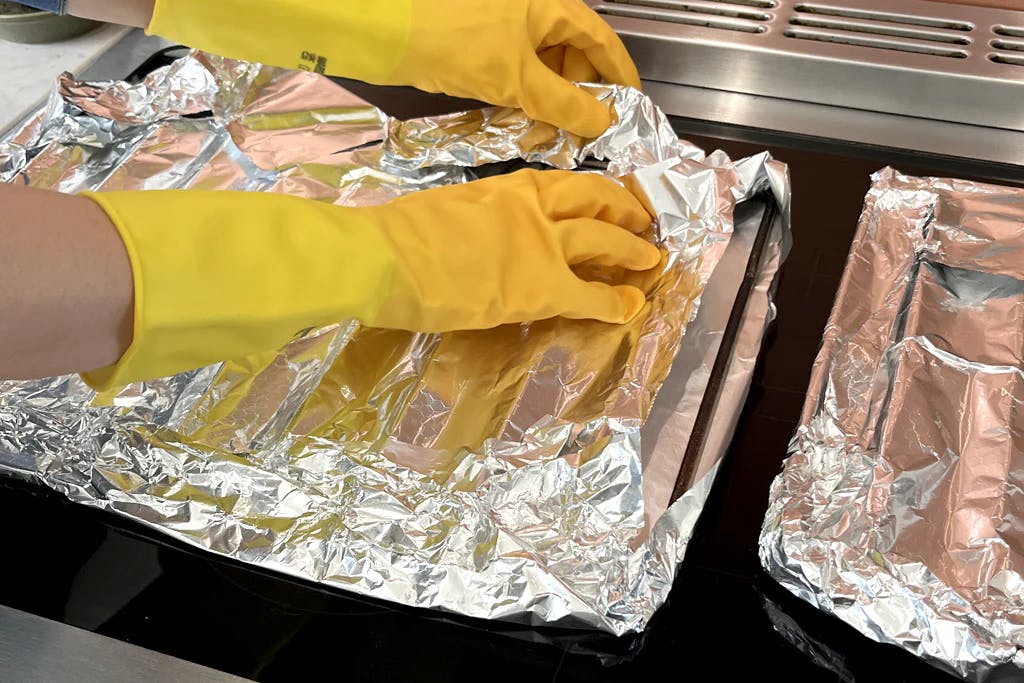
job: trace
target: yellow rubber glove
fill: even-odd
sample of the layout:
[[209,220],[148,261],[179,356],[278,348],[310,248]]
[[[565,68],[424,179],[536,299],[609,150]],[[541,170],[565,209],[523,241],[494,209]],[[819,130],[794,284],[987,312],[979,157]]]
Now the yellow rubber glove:
[[355,318],[369,326],[427,332],[489,328],[504,324],[562,316],[623,323],[636,316],[646,301],[638,287],[584,281],[575,274],[571,266],[597,264],[644,271],[659,264],[660,251],[636,234],[650,227],[651,216],[632,193],[604,177],[557,171],[523,171],[515,174],[415,193],[378,207],[346,208],[288,196],[253,193],[181,191],[88,193],[118,228],[132,264],[135,292],[133,341],[117,365],[84,375],[87,382],[101,390],[278,348],[302,330]]
[[353,78],[382,85],[402,85],[524,109],[531,117],[585,137],[599,137],[611,123],[610,109],[570,82],[604,80],[611,83],[641,87],[637,71],[618,36],[583,0],[157,0],[148,32],[229,57]]

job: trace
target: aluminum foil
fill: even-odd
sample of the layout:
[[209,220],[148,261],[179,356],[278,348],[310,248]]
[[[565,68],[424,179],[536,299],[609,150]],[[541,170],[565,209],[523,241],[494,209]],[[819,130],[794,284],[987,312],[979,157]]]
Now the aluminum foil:
[[953,180],[911,178],[887,169],[875,176],[815,367],[800,426],[782,474],[775,480],[760,543],[762,564],[786,588],[878,641],[897,645],[973,681],[1024,679],[1024,450],[1021,446],[1024,391],[1024,191]]
[[[704,289],[732,244],[736,203],[769,188],[788,206],[787,170],[765,155],[736,163],[677,140],[666,119],[640,92],[587,85],[617,110],[618,124],[591,144],[503,109],[398,123],[323,77],[225,60],[196,53],[150,75],[141,83],[80,83],[65,73],[41,115],[0,143],[1,180],[60,190],[195,188],[280,192],[346,205],[377,204],[408,192],[467,180],[525,163],[609,173],[643,191],[658,218],[656,238],[665,250],[664,266],[637,282],[650,293],[646,312],[628,326],[562,320],[437,336],[368,329],[346,322],[304,334],[279,350],[97,395],[75,377],[0,383],[0,471],[37,480],[82,504],[104,508],[212,552],[312,581],[396,602],[480,617],[597,628],[619,634],[641,630],[666,596],[713,478],[720,452],[702,454],[704,476],[674,504],[669,498],[686,444],[675,440],[700,403],[720,328],[706,329],[687,346],[687,330],[707,294],[709,314],[732,307],[727,292],[714,297]],[[768,290],[778,267],[784,226],[777,226],[729,388],[733,399],[743,393],[770,313]],[[641,431],[681,347],[689,350],[692,372],[678,379],[655,438],[644,439]]]

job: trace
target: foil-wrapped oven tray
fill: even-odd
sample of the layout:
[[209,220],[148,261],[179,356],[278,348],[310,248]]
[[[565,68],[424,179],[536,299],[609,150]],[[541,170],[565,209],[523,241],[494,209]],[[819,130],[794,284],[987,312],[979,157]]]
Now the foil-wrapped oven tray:
[[[0,143],[0,180],[63,191],[186,188],[279,192],[346,205],[373,205],[407,193],[531,165],[623,176],[652,206],[664,265],[645,279],[650,306],[629,326],[558,320],[477,332],[425,335],[370,329],[346,321],[301,335],[282,349],[96,395],[76,377],[0,383],[0,471],[39,482],[84,505],[102,508],[196,547],[271,571],[389,601],[485,618],[598,629],[617,634],[640,631],[666,597],[742,403],[771,311],[771,289],[786,245],[789,192],[787,168],[764,155],[735,162],[679,141],[663,114],[637,90],[586,85],[616,110],[618,121],[601,139],[586,142],[504,108],[398,122],[321,76],[192,54],[154,72],[139,82],[83,82],[62,75],[43,111]],[[737,232],[737,207],[765,192],[780,209],[779,220]],[[713,402],[704,401],[725,328],[744,280],[749,295],[735,324]],[[685,486],[674,492],[697,413],[703,404],[715,413],[689,461]]]
[[874,640],[898,645],[943,668],[975,681],[1024,679],[1024,452],[1021,446],[1024,391],[1024,191],[955,180],[906,177],[888,168],[875,176],[813,373],[800,425],[782,474],[775,480],[760,543],[761,561],[770,574],[796,595],[833,614]]

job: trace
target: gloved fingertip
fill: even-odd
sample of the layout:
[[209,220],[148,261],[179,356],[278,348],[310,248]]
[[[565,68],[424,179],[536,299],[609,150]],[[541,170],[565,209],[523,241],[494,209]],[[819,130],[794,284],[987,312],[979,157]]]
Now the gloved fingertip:
[[524,68],[524,80],[519,95],[520,106],[532,119],[551,124],[584,138],[593,139],[601,136],[613,122],[612,108],[553,71],[538,58]]
[[569,46],[565,51],[560,73],[566,79],[573,82],[582,83],[598,82],[602,78],[599,72],[592,64],[583,51]]
[[623,304],[623,310],[621,322],[622,324],[630,322],[636,318],[646,306],[646,298],[643,292],[639,288],[629,285],[616,285],[615,289]]
[[596,139],[605,133],[611,125],[613,120],[611,110],[595,98],[581,90],[580,105],[572,122],[565,125],[566,130],[587,139]]
[[658,247],[646,241],[641,241],[642,246],[638,247],[638,257],[636,262],[640,266],[637,270],[649,270],[658,266],[662,260],[662,252]]
[[657,267],[662,263],[663,257],[662,251],[658,247],[639,236],[632,234],[625,230],[619,230],[620,238],[609,242],[609,248],[608,253],[610,265],[615,265],[636,272],[647,272]]
[[639,202],[650,219],[646,223],[639,221],[637,223],[638,229],[633,232],[637,232],[645,230],[650,226],[650,221],[656,219],[657,213],[647,194],[639,180],[634,173],[617,179],[628,192]]

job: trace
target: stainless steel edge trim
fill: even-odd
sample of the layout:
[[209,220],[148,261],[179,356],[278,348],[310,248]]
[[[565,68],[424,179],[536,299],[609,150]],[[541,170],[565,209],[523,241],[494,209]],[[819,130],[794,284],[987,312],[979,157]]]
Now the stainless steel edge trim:
[[0,607],[0,678],[13,683],[134,683],[141,681],[148,683],[242,683],[246,680],[179,659],[6,607]]
[[649,81],[644,81],[645,92],[670,115],[703,121],[796,135],[940,155],[973,161],[983,161],[1020,167],[1020,178],[1024,180],[1024,132],[973,126],[780,99]]

